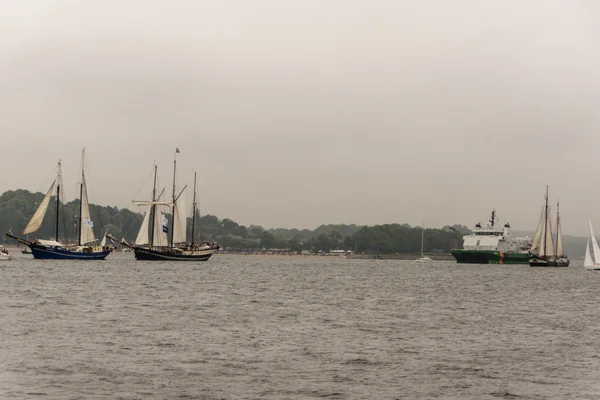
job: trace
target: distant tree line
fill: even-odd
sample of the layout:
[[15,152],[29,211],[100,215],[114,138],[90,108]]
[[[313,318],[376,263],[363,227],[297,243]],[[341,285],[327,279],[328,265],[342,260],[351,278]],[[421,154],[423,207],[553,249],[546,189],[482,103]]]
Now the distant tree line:
[[[251,251],[276,249],[294,252],[306,250],[314,252],[334,250],[349,250],[360,253],[419,253],[421,248],[421,227],[412,227],[407,224],[389,224],[370,226],[344,225],[322,225],[314,230],[304,229],[265,229],[257,225],[243,226],[228,218],[220,219],[212,215],[204,215],[197,219],[194,240],[217,240],[221,246],[240,251]],[[126,209],[91,204],[89,208],[96,238],[100,238],[107,231],[117,238],[133,242],[141,225],[143,214]],[[26,190],[20,189],[12,191],[7,191],[0,196],[0,232],[4,233],[10,229],[17,235],[22,232],[44,196],[42,193],[32,193]],[[462,245],[462,235],[470,231],[460,224],[439,229],[426,229],[424,237],[424,252],[447,252]],[[59,220],[59,240],[72,241],[77,238],[77,221],[79,210],[79,200],[75,200],[59,206],[59,212],[62,216]],[[55,238],[56,203],[53,197],[40,230],[31,234],[29,238]],[[188,240],[191,240],[191,218],[188,218]],[[10,241],[5,237],[4,242]]]

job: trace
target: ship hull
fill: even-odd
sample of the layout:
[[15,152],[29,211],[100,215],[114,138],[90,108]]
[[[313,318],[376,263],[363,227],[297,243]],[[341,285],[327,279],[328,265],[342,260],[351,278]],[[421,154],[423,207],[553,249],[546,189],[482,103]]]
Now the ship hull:
[[110,253],[110,251],[94,252],[71,251],[63,248],[54,248],[32,244],[28,246],[30,247],[34,259],[39,259],[80,260],[104,260]]
[[450,251],[458,263],[483,264],[529,264],[529,255],[526,253],[502,252],[493,250],[471,250],[458,249]]
[[529,265],[532,267],[568,267],[570,263],[568,259],[559,259],[557,262],[553,259],[546,259],[534,256],[529,259]]
[[213,255],[216,250],[214,249],[186,251],[156,250],[134,246],[132,249],[137,260],[152,261],[186,261],[190,262],[199,261],[206,261]]

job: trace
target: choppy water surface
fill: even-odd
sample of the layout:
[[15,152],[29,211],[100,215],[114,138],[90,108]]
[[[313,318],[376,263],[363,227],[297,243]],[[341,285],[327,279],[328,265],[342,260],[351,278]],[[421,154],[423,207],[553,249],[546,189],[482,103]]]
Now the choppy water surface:
[[424,265],[403,261],[382,261],[316,257],[215,256],[208,263],[190,264],[133,261],[130,254],[113,254],[104,262],[37,261],[25,256],[0,264],[0,398],[110,399],[288,399],[503,398],[600,398],[600,331],[599,322],[600,272],[583,271],[580,266],[558,269],[536,269],[525,266],[487,266],[459,265],[447,262]]

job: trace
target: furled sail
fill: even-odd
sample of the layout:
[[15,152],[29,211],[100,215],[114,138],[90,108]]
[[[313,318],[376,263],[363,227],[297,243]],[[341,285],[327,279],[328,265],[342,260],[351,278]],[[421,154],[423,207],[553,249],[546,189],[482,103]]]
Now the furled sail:
[[141,226],[135,241],[135,245],[145,245],[149,244],[148,232],[149,230],[149,222],[151,211],[152,206],[150,203],[147,207]]
[[90,217],[89,205],[88,200],[87,189],[84,174],[82,170],[81,195],[81,209],[80,232],[80,241],[82,245],[90,243],[95,242],[95,236],[93,230],[93,223]]
[[173,244],[180,243],[185,243],[187,239],[186,234],[187,216],[185,212],[185,187],[175,202],[173,209],[173,217],[175,222],[174,231],[172,234],[172,240]]
[[23,234],[28,234],[37,231],[40,227],[42,223],[48,207],[51,196],[52,196],[54,187],[56,183],[56,179],[52,184],[38,208],[23,231]]
[[592,244],[592,258],[597,266],[600,264],[600,248],[596,239],[593,229],[591,221],[589,219],[590,233]]
[[590,239],[589,236],[586,245],[586,251],[585,255],[584,264],[583,263],[584,268],[591,268],[595,266],[595,263],[591,256],[590,251]]

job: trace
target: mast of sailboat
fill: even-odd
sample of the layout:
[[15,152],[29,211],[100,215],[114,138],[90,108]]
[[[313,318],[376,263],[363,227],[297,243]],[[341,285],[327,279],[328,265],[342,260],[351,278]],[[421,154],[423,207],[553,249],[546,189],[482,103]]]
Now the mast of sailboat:
[[544,253],[544,258],[548,257],[547,256],[546,252],[547,234],[547,230],[548,210],[548,185],[546,188],[545,200],[544,219],[544,229],[543,244],[542,248]]
[[78,245],[81,246],[81,237],[82,225],[81,227],[82,221],[82,211],[83,193],[84,171],[84,150],[86,149],[82,149],[82,162],[81,177],[80,190],[80,194],[79,201],[80,199],[79,210],[78,231],[79,229],[78,236]]
[[191,239],[191,243],[193,245],[194,243],[194,231],[195,227],[196,211],[196,190],[197,180],[196,175],[197,173],[195,171],[194,176],[194,193],[193,198],[192,219]]
[[173,202],[171,220],[171,240],[170,247],[172,248],[174,244],[175,221],[176,201],[176,191],[175,193],[176,187],[176,157],[178,149],[177,148],[174,157],[173,181],[172,200]]
[[155,224],[155,215],[156,209],[155,211],[156,204],[155,206],[156,198],[156,190],[157,170],[157,166],[155,163],[154,168],[154,180],[152,196],[152,203],[150,209],[150,214],[151,212],[150,219],[151,224],[150,235],[149,248],[153,247],[154,232]]
[[61,162],[59,159],[58,166],[58,172],[57,177],[58,175],[57,184],[56,209],[55,231],[55,239],[58,243],[59,237],[58,239],[59,229],[59,209],[60,199],[61,167]]
[[423,220],[422,229],[422,238],[421,243],[422,241],[421,246],[421,257],[425,256],[424,255],[423,251],[424,241],[424,222]]
[[560,222],[559,209],[559,203],[557,200],[557,213],[556,232],[556,238],[555,253],[554,255],[556,260],[559,256],[562,256],[562,254],[558,254],[558,243],[560,230],[559,226]]

